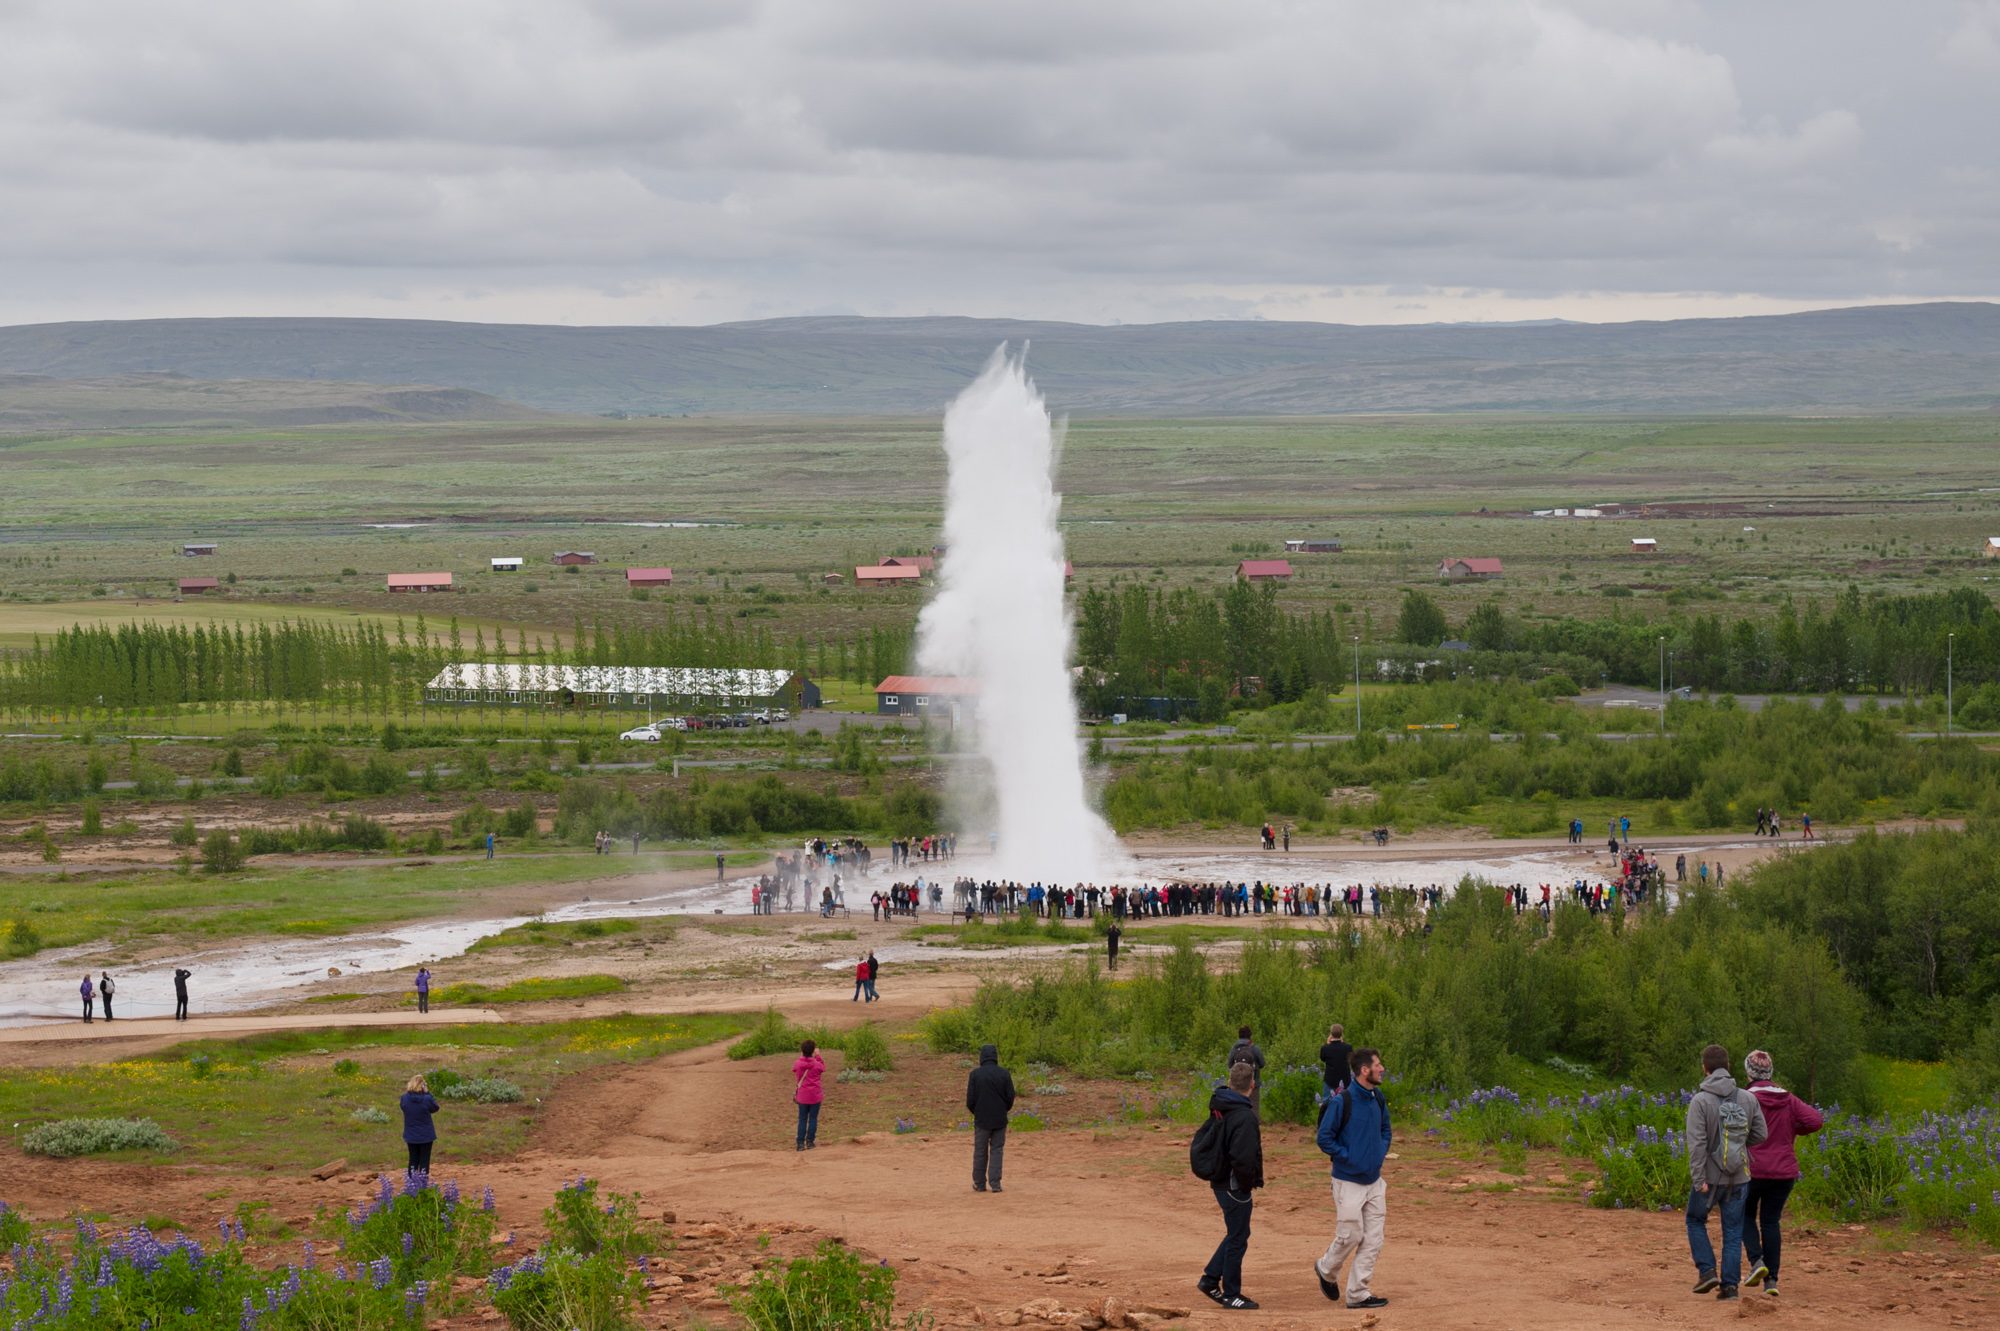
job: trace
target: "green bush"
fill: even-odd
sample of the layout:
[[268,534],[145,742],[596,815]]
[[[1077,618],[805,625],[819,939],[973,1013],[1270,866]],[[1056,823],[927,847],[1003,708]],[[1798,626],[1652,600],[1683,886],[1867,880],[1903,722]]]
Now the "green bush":
[[202,857],[205,870],[213,875],[239,871],[245,864],[245,853],[241,844],[232,838],[228,830],[223,828],[215,828],[202,840]]
[[199,843],[200,835],[193,818],[184,818],[169,834],[168,840],[171,846],[184,849],[191,849]]
[[873,1023],[868,1023],[843,1033],[841,1047],[845,1057],[845,1066],[866,1072],[886,1072],[894,1069],[894,1061],[889,1045]]
[[100,801],[93,795],[84,801],[81,812],[80,835],[94,837],[103,835],[102,811]]
[[151,1119],[110,1118],[71,1118],[38,1124],[22,1135],[20,1145],[24,1153],[61,1158],[126,1150],[175,1151],[178,1145]]
[[5,946],[6,954],[11,957],[24,957],[33,955],[43,947],[42,937],[30,922],[24,918],[17,917],[9,924]]
[[432,1088],[440,1100],[484,1103],[514,1103],[525,1099],[522,1089],[514,1083],[496,1077],[482,1077],[462,1080],[441,1089]]
[[[894,1295],[897,1273],[885,1264],[871,1265],[842,1244],[830,1241],[821,1244],[814,1256],[797,1258],[776,1270],[757,1273],[745,1288],[725,1290],[733,1310],[754,1331],[887,1331],[898,1324],[894,1315]],[[900,1325],[912,1328],[928,1324],[928,1319],[911,1313]]]
[[587,1255],[553,1245],[496,1272],[489,1278],[494,1305],[516,1331],[622,1331],[635,1325],[631,1312],[643,1296],[643,1282],[633,1266],[606,1252]]

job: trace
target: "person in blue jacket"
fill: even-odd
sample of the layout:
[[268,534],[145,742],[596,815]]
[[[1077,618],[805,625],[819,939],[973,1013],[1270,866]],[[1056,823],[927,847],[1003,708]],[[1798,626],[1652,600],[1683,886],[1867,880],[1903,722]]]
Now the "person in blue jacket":
[[408,1150],[407,1172],[411,1175],[429,1172],[433,1147],[436,1139],[433,1117],[440,1109],[438,1102],[429,1092],[425,1078],[420,1074],[410,1079],[400,1099],[400,1106],[404,1119],[403,1137]]
[[1340,1301],[1338,1279],[1342,1267],[1353,1257],[1346,1302],[1349,1308],[1379,1308],[1389,1301],[1373,1293],[1369,1283],[1384,1242],[1387,1188],[1380,1174],[1392,1142],[1390,1115],[1380,1088],[1386,1072],[1376,1049],[1355,1048],[1350,1057],[1352,1076],[1347,1086],[1328,1101],[1318,1125],[1317,1144],[1332,1160],[1332,1190],[1337,1220],[1336,1234],[1314,1268],[1322,1292],[1328,1300]]

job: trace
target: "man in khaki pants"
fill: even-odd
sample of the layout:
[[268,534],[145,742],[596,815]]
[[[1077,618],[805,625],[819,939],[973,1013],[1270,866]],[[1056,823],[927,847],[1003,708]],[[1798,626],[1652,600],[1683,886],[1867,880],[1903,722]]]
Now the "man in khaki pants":
[[1353,1076],[1347,1087],[1329,1101],[1319,1121],[1317,1144],[1332,1160],[1332,1190],[1337,1216],[1336,1235],[1314,1267],[1323,1294],[1331,1301],[1341,1300],[1338,1280],[1342,1267],[1353,1257],[1346,1301],[1348,1308],[1380,1308],[1389,1301],[1373,1293],[1369,1283],[1385,1237],[1386,1186],[1380,1175],[1392,1141],[1389,1113],[1380,1088],[1386,1072],[1376,1049],[1356,1048],[1349,1058]]

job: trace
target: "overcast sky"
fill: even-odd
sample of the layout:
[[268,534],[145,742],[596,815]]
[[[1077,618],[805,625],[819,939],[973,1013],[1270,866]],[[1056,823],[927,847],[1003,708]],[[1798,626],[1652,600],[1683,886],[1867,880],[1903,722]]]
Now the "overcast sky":
[[1000,315],[1099,322],[1241,317],[1377,322],[1560,317],[1599,320],[1778,310],[1869,301],[2000,297],[2000,0],[519,0],[0,0],[0,323],[179,315],[330,314],[574,323],[697,323],[815,313]]

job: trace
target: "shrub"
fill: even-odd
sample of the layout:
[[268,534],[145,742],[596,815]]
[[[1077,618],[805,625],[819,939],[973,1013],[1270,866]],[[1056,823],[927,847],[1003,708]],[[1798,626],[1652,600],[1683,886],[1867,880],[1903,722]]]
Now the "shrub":
[[353,1110],[349,1117],[354,1121],[374,1125],[385,1125],[391,1122],[389,1115],[379,1108],[371,1106],[365,1106]]
[[1315,1066],[1288,1066],[1266,1075],[1261,1092],[1261,1115],[1264,1121],[1309,1125],[1317,1122],[1320,1096],[1324,1088],[1323,1068]]
[[585,1254],[550,1246],[492,1274],[488,1279],[494,1305],[517,1331],[618,1331],[633,1326],[632,1310],[643,1295],[644,1284],[634,1267],[608,1253]]
[[433,1087],[434,1092],[441,1100],[483,1103],[514,1103],[524,1099],[524,1093],[518,1085],[500,1078],[469,1078],[440,1089]]
[[0,1248],[11,1250],[28,1242],[32,1236],[32,1227],[28,1219],[0,1200]]
[[205,870],[213,875],[241,870],[245,861],[245,852],[241,844],[233,839],[227,829],[217,827],[202,840],[202,856]]
[[23,918],[16,917],[9,925],[6,942],[6,954],[13,957],[23,957],[33,955],[43,946],[42,938],[30,922]]
[[387,1262],[386,1270],[397,1283],[448,1280],[459,1275],[479,1275],[489,1270],[493,1220],[490,1190],[479,1207],[464,1204],[455,1181],[435,1188],[422,1173],[406,1176],[400,1194],[388,1176],[382,1176],[371,1200],[331,1226],[347,1259],[377,1266]]
[[[821,1244],[814,1256],[797,1258],[776,1270],[757,1273],[742,1290],[724,1290],[733,1310],[755,1331],[885,1331],[894,1326],[894,1289],[898,1273],[886,1265],[870,1265],[842,1244],[830,1241]],[[902,1323],[910,1328],[924,1324],[913,1314]]]
[[617,1193],[600,1205],[597,1180],[581,1177],[560,1189],[542,1217],[552,1246],[587,1256],[602,1252],[625,1260],[655,1251],[658,1243],[638,1218],[637,1197]]
[[865,1072],[886,1072],[893,1069],[894,1059],[887,1042],[873,1023],[868,1023],[844,1033],[841,1044],[845,1057],[845,1065]]
[[1598,1153],[1603,1179],[1591,1199],[1596,1206],[1658,1210],[1670,1209],[1686,1202],[1690,1185],[1684,1135],[1675,1129],[1657,1130],[1643,1124],[1638,1127],[1633,1144],[1623,1146],[1607,1143]]
[[101,804],[95,796],[85,799],[82,807],[80,829],[81,835],[94,837],[103,835],[103,826]]
[[72,1118],[47,1122],[28,1130],[21,1138],[21,1148],[25,1153],[61,1158],[125,1150],[147,1150],[169,1152],[177,1149],[177,1145],[153,1120],[122,1118]]

